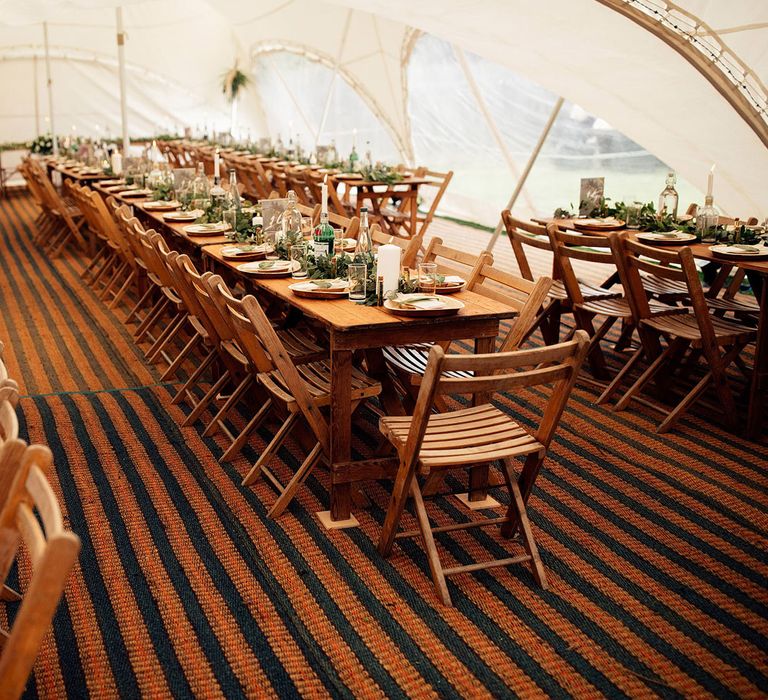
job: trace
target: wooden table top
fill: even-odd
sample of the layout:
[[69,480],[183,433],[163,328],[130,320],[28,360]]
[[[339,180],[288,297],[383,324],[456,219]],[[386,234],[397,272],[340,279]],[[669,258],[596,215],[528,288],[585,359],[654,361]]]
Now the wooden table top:
[[366,306],[352,302],[344,298],[336,300],[318,300],[299,297],[293,294],[289,288],[291,284],[301,281],[289,278],[264,278],[254,277],[243,274],[259,286],[274,295],[288,302],[306,315],[320,321],[327,326],[341,332],[379,329],[384,337],[388,333],[404,326],[429,324],[434,325],[453,324],[469,320],[479,320],[492,319],[499,320],[515,318],[517,311],[506,305],[475,293],[465,291],[452,296],[466,304],[456,315],[440,317],[418,318],[398,316],[378,307]]
[[[714,254],[710,250],[711,244],[697,242],[685,245],[674,245],[652,246],[661,248],[665,250],[676,251],[686,247],[690,248],[693,254],[697,258],[735,266],[748,270],[752,270],[764,274],[768,274],[768,258],[758,259],[738,258]],[[563,228],[574,229],[574,219],[535,218],[531,220],[541,225],[547,225],[552,222]],[[607,236],[614,232],[628,230],[626,229],[616,229],[612,231],[580,231],[585,234]],[[637,231],[630,231],[630,236],[636,238]],[[639,241],[646,244],[647,242]]]

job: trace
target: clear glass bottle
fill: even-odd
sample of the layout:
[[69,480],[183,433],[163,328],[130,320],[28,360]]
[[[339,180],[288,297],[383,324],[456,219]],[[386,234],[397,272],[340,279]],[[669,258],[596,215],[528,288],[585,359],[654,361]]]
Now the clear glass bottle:
[[199,162],[197,168],[197,173],[191,185],[191,205],[193,209],[206,209],[210,196],[210,185],[204,169],[204,164]]
[[226,193],[225,198],[225,209],[235,209],[239,211],[242,205],[237,183],[237,176],[234,168],[229,168],[229,188]]
[[703,243],[713,243],[717,242],[718,226],[718,213],[713,204],[713,197],[710,195],[705,197],[705,202],[704,206],[697,209],[696,218],[696,229],[697,235]]
[[367,141],[366,144],[365,159],[364,161],[367,168],[370,169],[373,167],[372,154],[370,146],[370,141]]
[[287,206],[280,216],[279,222],[281,235],[288,241],[292,242],[301,238],[301,226],[302,216],[298,206],[296,193],[292,190],[287,191]]
[[368,218],[368,211],[367,207],[362,207],[360,211],[360,221],[357,241],[354,253],[354,258],[355,262],[368,262],[373,253],[373,245],[370,233]]
[[660,194],[659,201],[658,213],[660,217],[664,215],[671,215],[675,220],[677,217],[678,205],[679,199],[677,191],[675,187],[676,181],[676,176],[674,172],[669,172],[666,179],[666,186]]
[[325,165],[337,164],[339,161],[338,151],[335,143],[335,139],[332,139],[329,147],[326,153],[326,160]]

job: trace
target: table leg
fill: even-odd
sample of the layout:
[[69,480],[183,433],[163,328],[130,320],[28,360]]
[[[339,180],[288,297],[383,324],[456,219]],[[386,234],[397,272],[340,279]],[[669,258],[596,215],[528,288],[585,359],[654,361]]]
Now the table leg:
[[333,478],[335,465],[349,462],[351,458],[351,395],[352,351],[331,349],[331,368],[330,443],[331,477],[330,508],[332,521],[350,519],[351,509],[351,489],[349,483],[335,484]]
[[384,410],[385,415],[398,415],[402,416],[406,414],[403,404],[388,373],[383,353],[381,348],[373,348],[365,351],[367,370],[369,376],[381,382],[382,386],[382,391],[379,398]]
[[409,238],[412,238],[417,235],[417,231],[418,221],[417,217],[418,213],[418,188],[415,189],[411,188],[409,192],[410,206],[410,225]]
[[[478,501],[483,501],[487,498],[489,466],[487,464],[470,468],[469,476],[469,501],[473,502]],[[475,354],[487,354],[495,351],[495,345],[496,337],[475,338]],[[489,402],[491,398],[491,394],[487,393],[480,393],[473,396],[473,405],[481,405]]]
[[768,275],[762,275],[762,281],[760,299],[760,312],[758,326],[756,347],[752,379],[750,391],[747,426],[747,437],[755,440],[759,439],[764,418],[762,409],[765,402],[765,391],[763,387],[768,377]]

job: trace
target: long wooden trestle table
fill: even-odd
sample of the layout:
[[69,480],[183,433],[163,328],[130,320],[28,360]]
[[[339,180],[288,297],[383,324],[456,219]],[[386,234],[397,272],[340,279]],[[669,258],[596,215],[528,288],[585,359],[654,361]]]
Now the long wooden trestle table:
[[[347,300],[316,300],[297,297],[287,287],[296,280],[258,278],[239,271],[237,264],[224,260],[219,251],[227,239],[223,236],[206,238],[190,237],[183,232],[184,224],[167,223],[160,213],[147,211],[142,208],[143,199],[117,197],[134,208],[147,224],[165,236],[170,245],[184,246],[186,252],[195,252],[209,269],[215,268],[237,276],[245,285],[268,295],[321,325],[328,335],[331,367],[330,440],[331,481],[330,498],[330,518],[334,523],[355,524],[351,514],[352,483],[393,476],[398,463],[391,458],[359,461],[352,461],[351,373],[354,353],[365,354],[368,373],[382,383],[381,403],[388,414],[403,414],[403,408],[386,370],[382,350],[385,346],[448,340],[473,340],[476,353],[489,353],[494,351],[500,323],[518,315],[514,308],[475,293],[464,291],[454,296],[466,305],[454,316],[434,318],[405,318],[393,315],[380,308],[361,306]],[[478,467],[470,473],[470,500],[484,500],[487,489],[487,468]],[[105,195],[111,194],[96,183],[93,188]]]

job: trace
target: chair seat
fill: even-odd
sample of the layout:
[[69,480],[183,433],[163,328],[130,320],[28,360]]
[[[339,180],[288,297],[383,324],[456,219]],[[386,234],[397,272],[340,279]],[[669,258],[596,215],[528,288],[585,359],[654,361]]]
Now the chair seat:
[[654,296],[659,296],[683,298],[688,296],[688,289],[684,281],[666,279],[653,274],[645,274],[641,276],[644,289],[650,294]]
[[[332,371],[330,362],[322,361],[303,364],[296,367],[305,384],[307,390],[318,406],[324,406],[329,404],[331,396],[331,379]],[[353,368],[351,382],[351,401],[357,401],[379,395],[381,391],[381,384],[357,368]],[[287,384],[278,370],[259,374],[259,378],[263,385],[276,396],[287,404],[293,404],[294,400],[289,391]]]
[[[580,282],[579,285],[582,296],[586,299],[607,299],[621,297],[622,291],[611,291],[604,288],[592,285],[586,284]],[[549,297],[558,300],[568,300],[568,295],[562,280],[553,281],[549,291]]]
[[[426,475],[432,471],[453,468],[458,466],[481,464],[501,459],[545,451],[545,447],[521,426],[502,411],[489,404],[430,416],[418,460],[419,472]],[[412,420],[411,416],[387,416],[380,419],[379,429],[401,455],[405,449]]]
[[715,310],[729,312],[738,313],[759,314],[760,308],[756,302],[744,302],[733,299],[727,299],[719,297],[717,298],[706,298],[707,305],[711,310]]
[[[400,346],[388,346],[383,349],[383,354],[385,358],[390,365],[407,373],[418,375],[423,375],[427,367],[429,353],[432,345],[428,343],[418,344]],[[466,378],[473,375],[468,372],[450,371],[443,374],[447,377]]]
[[[691,314],[684,314],[680,315],[668,315],[644,320],[640,323],[663,334],[678,337],[690,341],[693,346],[697,347],[701,345],[701,333],[696,318]],[[738,342],[749,342],[757,337],[755,330],[736,322],[714,316],[711,316],[712,323],[718,345],[726,345]]]
[[319,346],[300,330],[295,328],[278,329],[277,334],[284,346],[286,350],[296,364],[320,360],[328,356],[328,352]]
[[[619,318],[631,318],[632,313],[627,300],[624,298],[615,298],[617,299],[591,300],[577,306],[580,309],[594,314]],[[676,314],[685,313],[688,311],[683,307],[673,307],[654,300],[649,300],[649,305],[652,315],[656,316],[667,314]]]

